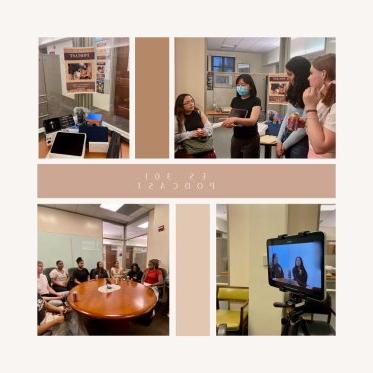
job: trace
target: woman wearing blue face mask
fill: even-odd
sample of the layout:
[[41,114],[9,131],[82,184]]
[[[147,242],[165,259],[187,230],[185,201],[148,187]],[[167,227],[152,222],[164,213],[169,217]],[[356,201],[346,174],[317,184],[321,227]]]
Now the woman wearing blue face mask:
[[241,74],[236,80],[236,88],[237,96],[232,99],[231,104],[231,109],[230,117],[223,121],[223,126],[227,128],[233,128],[234,133],[231,140],[231,158],[259,158],[260,152],[260,141],[257,124],[261,109],[261,102],[257,95],[257,91],[252,77],[248,74]]

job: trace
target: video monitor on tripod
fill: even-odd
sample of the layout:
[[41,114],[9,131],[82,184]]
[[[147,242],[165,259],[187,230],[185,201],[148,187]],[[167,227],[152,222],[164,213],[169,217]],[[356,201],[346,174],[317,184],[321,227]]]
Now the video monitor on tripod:
[[323,300],[325,295],[325,279],[324,260],[324,233],[320,232],[306,232],[291,236],[283,235],[276,238],[268,239],[267,244],[268,278],[270,286],[277,287],[284,291],[289,291],[301,297],[319,300]]

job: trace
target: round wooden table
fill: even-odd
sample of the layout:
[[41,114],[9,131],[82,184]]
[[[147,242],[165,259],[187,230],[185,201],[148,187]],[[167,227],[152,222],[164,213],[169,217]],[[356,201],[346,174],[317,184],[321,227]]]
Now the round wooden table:
[[[67,298],[71,307],[79,313],[94,319],[119,320],[135,318],[149,313],[155,306],[157,301],[154,291],[150,288],[136,282],[122,279],[118,283],[121,289],[108,293],[102,293],[97,289],[106,284],[106,279],[99,279],[97,280],[90,280],[80,284],[73,288]],[[77,292],[77,301],[73,301],[73,292]]]

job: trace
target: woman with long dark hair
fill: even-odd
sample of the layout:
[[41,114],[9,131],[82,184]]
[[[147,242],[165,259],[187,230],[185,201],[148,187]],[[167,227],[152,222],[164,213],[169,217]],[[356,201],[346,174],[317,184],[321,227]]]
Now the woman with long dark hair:
[[336,152],[336,54],[330,53],[316,58],[312,63],[309,79],[310,87],[306,89],[303,95],[303,99],[305,104],[305,110],[307,114],[306,121],[306,128],[309,140],[309,149],[308,158],[335,158]]
[[284,273],[281,266],[278,261],[278,255],[275,253],[272,254],[271,273],[271,278],[284,278]]
[[109,278],[108,274],[104,267],[103,268],[103,263],[100,261],[98,261],[96,267],[97,268],[93,268],[90,273],[90,279],[103,278]]
[[296,257],[295,262],[295,266],[294,266],[292,271],[294,280],[298,282],[299,286],[306,287],[308,275],[306,270],[303,264],[303,261],[301,257]]
[[233,98],[230,105],[232,109],[229,117],[223,121],[223,126],[227,128],[233,128],[233,135],[231,141],[231,158],[259,158],[260,154],[260,140],[257,123],[258,121],[261,109],[261,101],[257,96],[257,92],[255,84],[252,78],[249,74],[242,74],[236,78],[236,97]]
[[286,95],[286,99],[288,103],[286,114],[282,123],[280,129],[277,139],[276,153],[278,157],[295,158],[307,158],[308,154],[308,139],[305,129],[304,110],[303,93],[309,86],[308,76],[309,78],[311,64],[307,59],[301,56],[297,56],[290,59],[285,66],[287,75],[289,79],[289,86]]
[[175,158],[217,158],[213,147],[212,132],[212,126],[207,117],[195,104],[194,98],[189,93],[183,93],[178,96],[175,103],[174,114],[176,119],[175,128]]
[[127,275],[128,279],[129,279],[136,282],[141,282],[141,281],[143,274],[138,264],[136,263],[132,263],[131,268]]

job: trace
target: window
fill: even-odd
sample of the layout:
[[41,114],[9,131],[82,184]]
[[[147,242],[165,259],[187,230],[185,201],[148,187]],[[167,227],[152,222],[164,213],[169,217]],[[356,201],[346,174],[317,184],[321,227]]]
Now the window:
[[235,57],[217,56],[212,56],[211,59],[211,71],[216,72],[235,72]]

